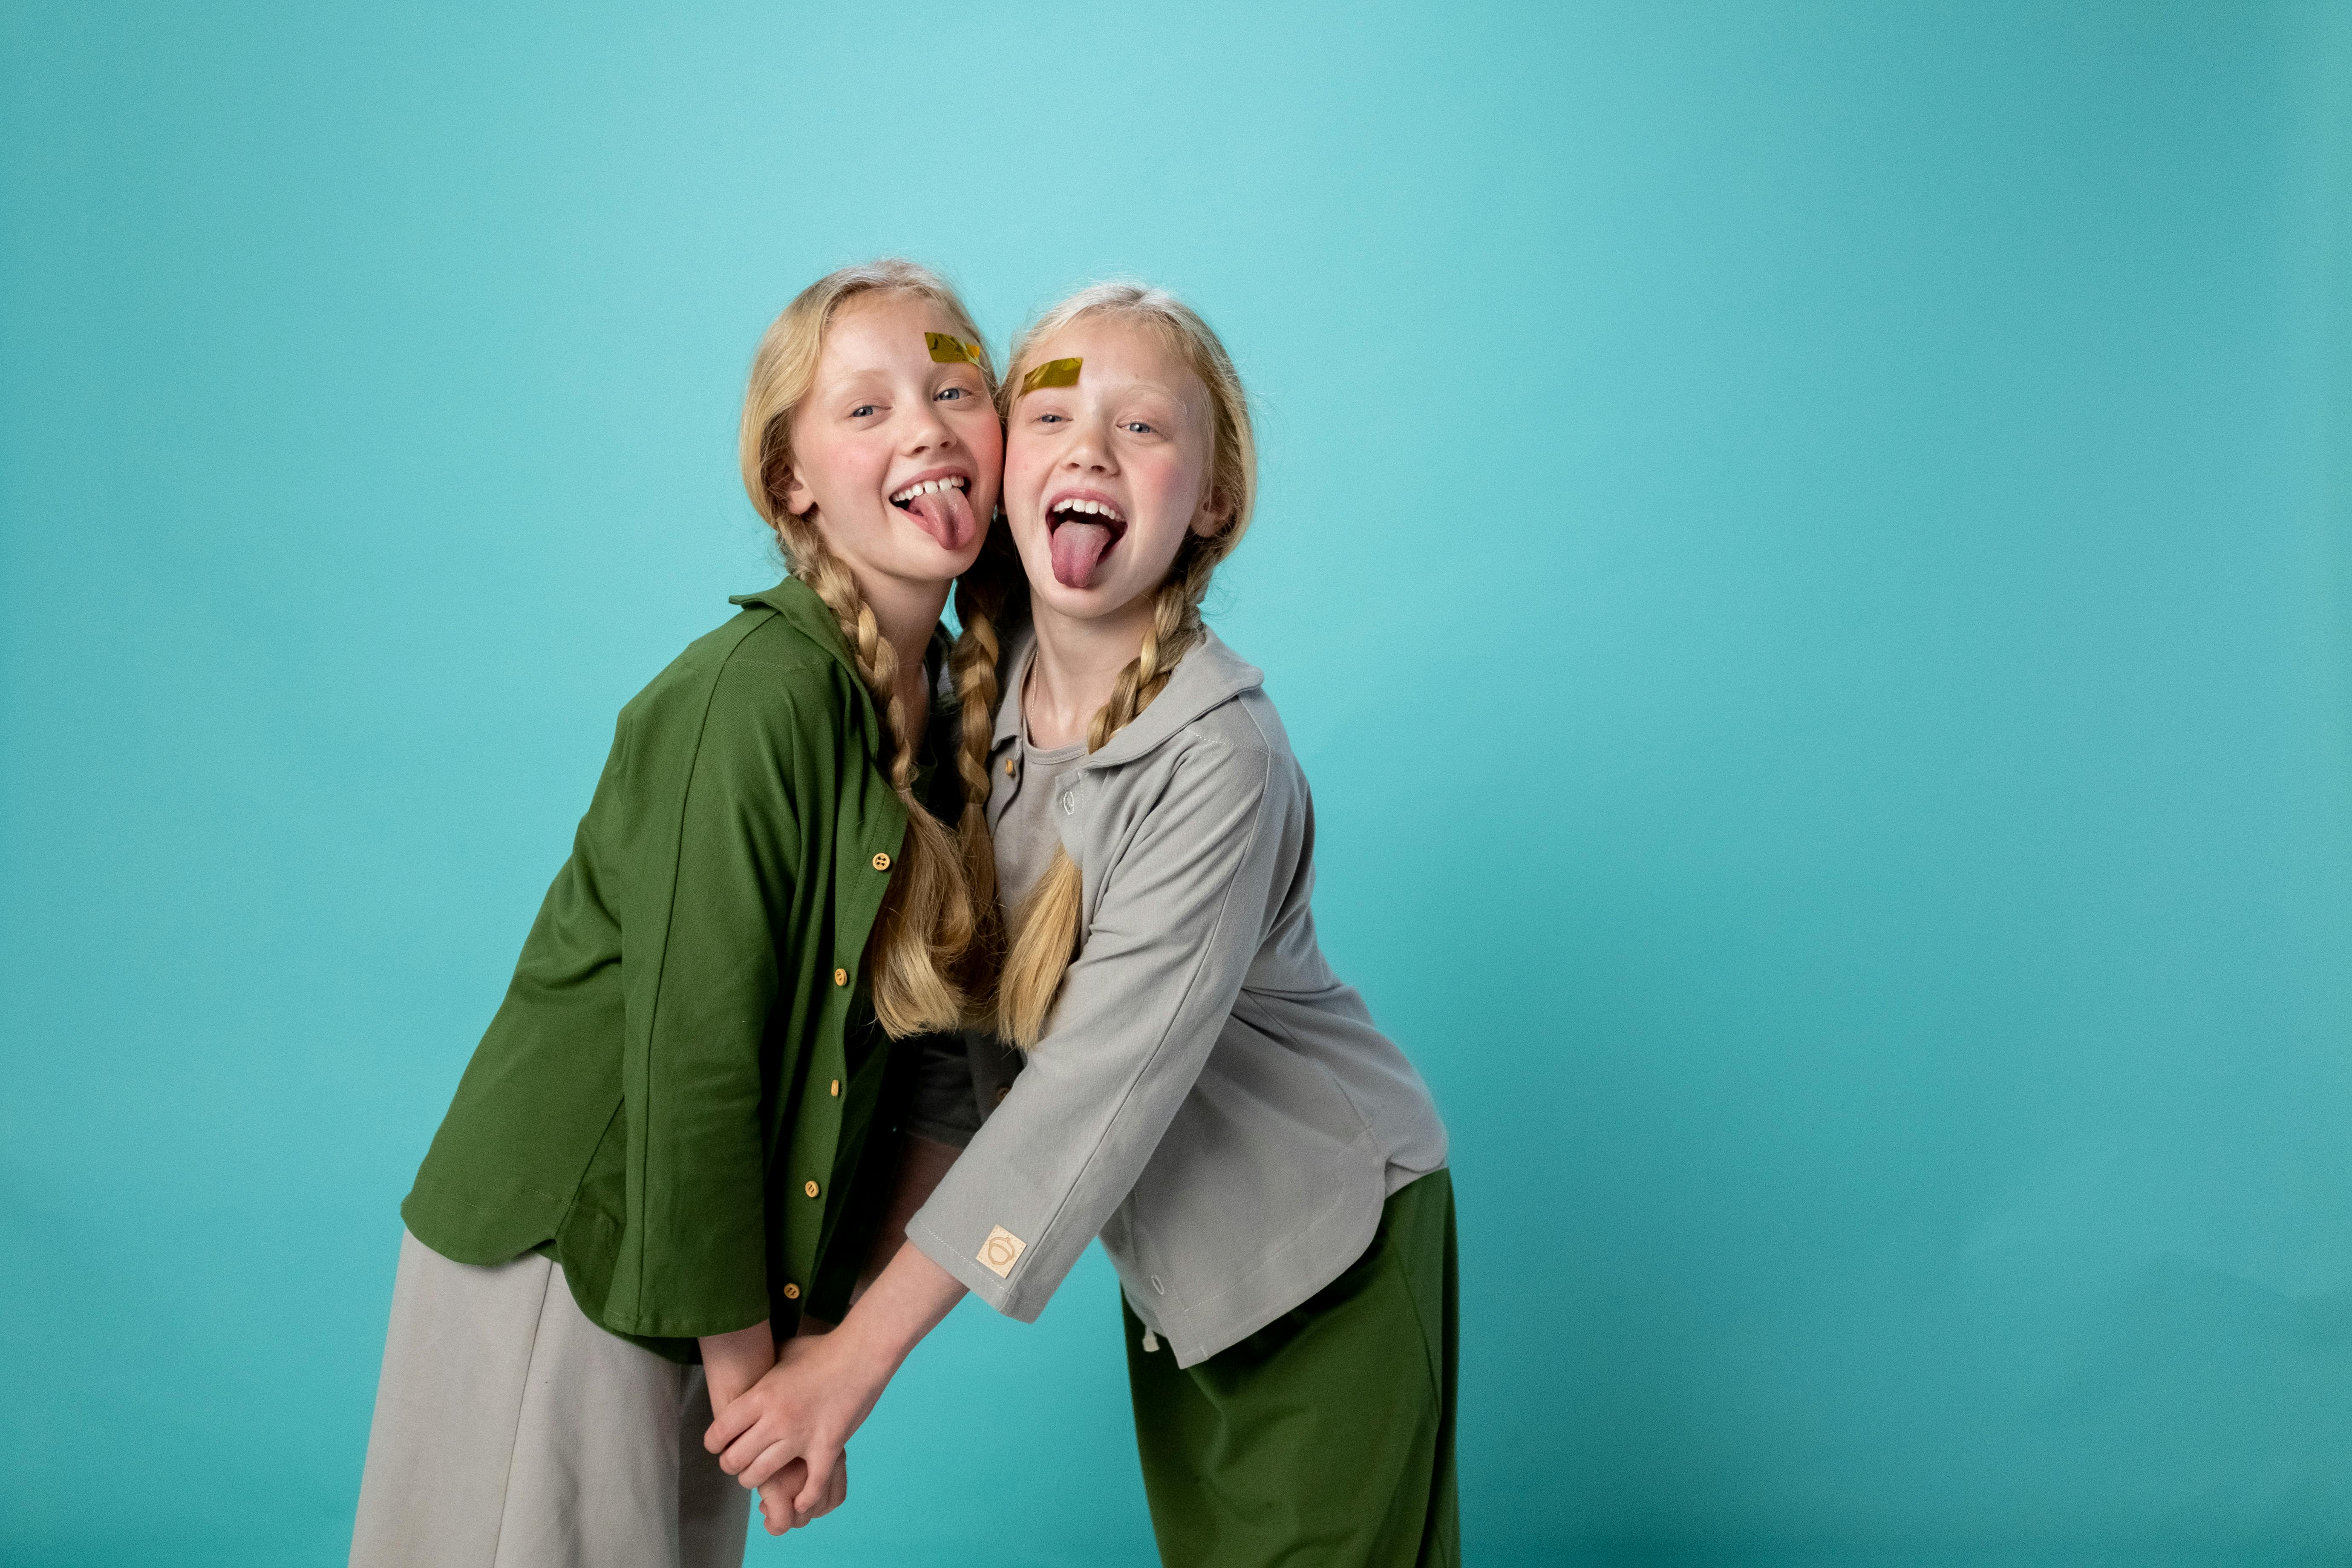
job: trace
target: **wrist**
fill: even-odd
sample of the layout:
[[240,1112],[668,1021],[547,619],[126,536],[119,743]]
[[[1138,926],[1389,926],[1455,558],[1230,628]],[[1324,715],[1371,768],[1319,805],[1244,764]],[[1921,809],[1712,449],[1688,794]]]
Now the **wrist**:
[[921,1336],[909,1337],[901,1326],[881,1312],[861,1312],[855,1308],[827,1338],[828,1347],[843,1361],[852,1375],[877,1394],[895,1374]]

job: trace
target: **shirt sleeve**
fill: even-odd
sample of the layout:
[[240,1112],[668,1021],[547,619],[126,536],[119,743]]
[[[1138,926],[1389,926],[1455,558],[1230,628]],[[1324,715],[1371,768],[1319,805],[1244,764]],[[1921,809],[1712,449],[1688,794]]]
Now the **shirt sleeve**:
[[1213,742],[1188,753],[1104,878],[1080,954],[1070,966],[1045,1033],[1010,1089],[908,1229],[908,1240],[1000,1311],[1032,1321],[1106,1221],[1128,1195],[1214,1047],[1274,914],[1292,809],[1264,750]]
[[762,1050],[783,982],[778,942],[788,929],[800,842],[791,781],[810,763],[788,688],[768,668],[734,662],[719,671],[697,727],[636,738],[635,745],[687,756],[682,786],[646,791],[629,833],[646,847],[623,925],[625,1016],[623,1094],[627,1140],[625,1222],[604,1322],[617,1332],[684,1339],[743,1328],[769,1317]]

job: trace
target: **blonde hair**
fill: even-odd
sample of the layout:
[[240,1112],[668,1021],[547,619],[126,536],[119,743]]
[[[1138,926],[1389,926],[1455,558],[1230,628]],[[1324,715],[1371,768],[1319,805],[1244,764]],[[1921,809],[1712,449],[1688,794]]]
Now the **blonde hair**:
[[[1223,343],[1206,321],[1173,294],[1130,281],[1111,281],[1084,289],[1046,311],[1019,336],[997,397],[1009,422],[1022,378],[1053,338],[1080,320],[1108,317],[1156,330],[1194,373],[1209,394],[1213,450],[1203,503],[1225,514],[1220,531],[1207,536],[1188,532],[1153,600],[1153,613],[1136,658],[1121,670],[1109,699],[1089,722],[1087,751],[1097,752],[1160,695],[1181,659],[1204,636],[1199,608],[1215,569],[1237,546],[1253,516],[1257,477],[1255,437],[1246,392]],[[1010,940],[997,981],[993,1023],[1001,1039],[1026,1049],[1036,1046],[1068,966],[1079,950],[1083,887],[1076,863],[1057,845],[1048,868],[1013,913]],[[953,658],[964,709],[961,771],[984,789],[997,696],[998,627],[1025,583],[1019,562],[1000,531],[992,532],[981,558],[958,584],[957,608],[962,629]]]
[[[997,390],[993,369],[972,318],[950,286],[930,270],[903,259],[885,258],[834,271],[802,290],[770,325],[754,354],[741,419],[740,450],[743,482],[753,505],[774,531],[791,573],[812,589],[835,616],[860,677],[886,720],[894,749],[887,777],[907,815],[908,827],[866,952],[876,1016],[893,1037],[955,1026],[965,1020],[968,964],[982,925],[993,923],[993,861],[983,807],[987,795],[984,752],[978,771],[960,765],[967,798],[959,826],[960,847],[912,792],[915,758],[929,714],[907,712],[898,692],[898,660],[849,568],[826,544],[812,516],[795,516],[785,504],[793,468],[792,420],[814,384],[825,331],[845,304],[864,295],[912,295],[938,307],[967,342],[980,347],[977,366],[992,396]],[[986,702],[993,708],[992,671]],[[975,882],[989,889],[976,901]]]

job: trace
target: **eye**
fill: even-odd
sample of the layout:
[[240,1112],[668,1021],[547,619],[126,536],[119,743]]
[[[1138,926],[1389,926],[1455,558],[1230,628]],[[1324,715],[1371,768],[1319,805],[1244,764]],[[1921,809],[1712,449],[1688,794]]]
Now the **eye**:
[[950,386],[943,389],[937,395],[937,401],[968,398],[969,393],[965,388]]
[[1122,424],[1120,427],[1133,434],[1148,434],[1154,433],[1154,426],[1144,421],[1129,421]]
[[1040,424],[1052,424],[1067,422],[1063,416],[1057,414],[1046,413],[1037,416],[1036,422]]
[[875,412],[877,405],[871,404],[865,404],[856,406],[850,411],[849,416],[853,418],[860,418],[869,416]]

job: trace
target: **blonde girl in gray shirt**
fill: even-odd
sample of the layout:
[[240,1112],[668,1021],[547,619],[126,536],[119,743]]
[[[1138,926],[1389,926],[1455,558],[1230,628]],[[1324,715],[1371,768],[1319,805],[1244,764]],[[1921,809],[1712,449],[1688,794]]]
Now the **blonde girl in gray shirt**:
[[966,1111],[919,1120],[916,1130],[950,1144],[909,1185],[937,1184],[904,1225],[907,1241],[834,1333],[787,1342],[776,1369],[713,1423],[708,1445],[747,1488],[803,1461],[803,1514],[827,1500],[843,1447],[913,1345],[968,1291],[1030,1321],[1097,1234],[1123,1284],[1131,1389],[1147,1491],[1163,1562],[1172,1564],[1452,1565],[1459,1561],[1454,1458],[1455,1306],[1453,1208],[1444,1131],[1418,1074],[1323,960],[1312,927],[1311,798],[1259,674],[1201,624],[1200,600],[1250,521],[1256,471],[1247,398],[1222,343],[1195,312],[1162,290],[1108,283],[1065,300],[1023,334],[1005,380],[1004,522],[959,591],[960,648],[968,694],[961,766],[970,794],[986,793],[1003,938],[992,1029],[945,1066]]

